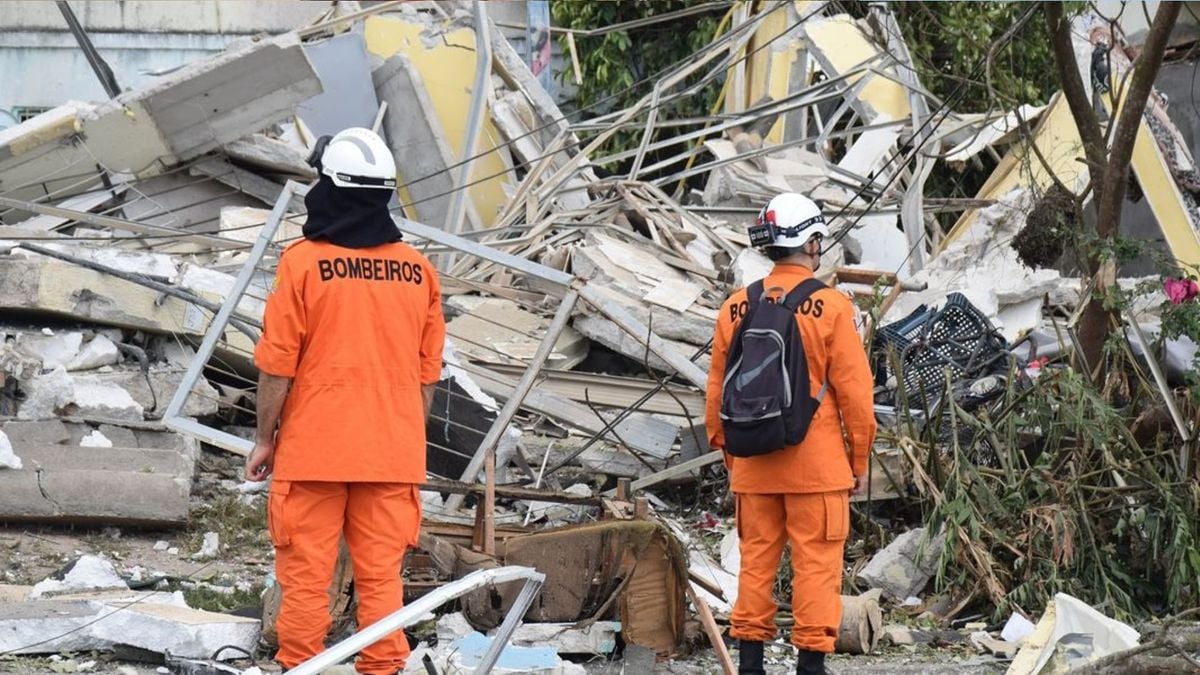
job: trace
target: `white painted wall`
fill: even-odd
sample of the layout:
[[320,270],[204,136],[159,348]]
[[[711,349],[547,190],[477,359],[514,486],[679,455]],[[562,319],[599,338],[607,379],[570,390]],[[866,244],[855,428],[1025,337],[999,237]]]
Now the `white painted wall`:
[[[121,88],[136,88],[154,77],[151,72],[172,68],[224,49],[229,42],[260,33],[278,34],[306,24],[330,8],[329,3],[286,0],[258,0],[251,2],[236,0],[93,0],[86,2],[76,1],[70,4],[104,59],[109,63]],[[108,98],[74,39],[55,3],[46,1],[11,0],[0,3],[0,105],[0,111],[9,111],[16,107],[52,107],[69,100],[103,100]],[[6,115],[0,114],[0,127],[5,126]]]

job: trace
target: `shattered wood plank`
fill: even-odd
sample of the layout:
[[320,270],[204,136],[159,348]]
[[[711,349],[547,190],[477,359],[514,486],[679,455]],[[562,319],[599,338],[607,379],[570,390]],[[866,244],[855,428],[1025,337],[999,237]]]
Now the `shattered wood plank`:
[[[563,371],[544,368],[538,388],[583,404],[587,400],[598,406],[617,408],[628,408],[648,393],[657,388],[657,384],[647,379],[594,374],[578,371]],[[657,392],[639,408],[641,412],[702,418],[704,414],[704,393],[694,389],[671,385],[664,391]],[[515,379],[521,374],[518,366],[490,365],[489,369]]]
[[695,608],[705,632],[721,666],[723,675],[736,675],[737,671],[728,650],[725,645],[722,635],[709,606],[698,598],[694,590],[689,583],[685,585],[687,596]]
[[[540,489],[498,485],[494,488],[496,496],[503,498],[594,506],[601,506],[601,498],[597,496],[585,496],[573,493]],[[469,484],[458,481],[441,480],[428,478],[420,489],[453,494],[483,494],[486,486],[479,484]]]

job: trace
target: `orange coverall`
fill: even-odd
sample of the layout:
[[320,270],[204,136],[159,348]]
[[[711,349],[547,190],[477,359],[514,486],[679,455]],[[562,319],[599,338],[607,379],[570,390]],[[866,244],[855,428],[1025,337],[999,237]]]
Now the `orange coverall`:
[[[281,257],[274,289],[266,304],[263,334],[255,350],[256,366],[265,373],[293,379],[281,413],[268,506],[269,531],[276,550],[276,575],[283,594],[277,623],[279,649],[276,660],[289,669],[323,650],[329,624],[327,590],[332,581],[339,536],[344,535],[351,554],[358,603],[357,622],[360,629],[403,607],[401,568],[406,549],[416,544],[421,520],[419,485],[425,481],[426,445],[421,385],[436,383],[440,377],[445,330],[438,280],[432,264],[404,242],[351,250],[324,241],[304,240],[291,245]],[[410,650],[402,630],[362,651],[356,667],[360,673],[394,673],[403,667]]]
[[[785,542],[790,541],[793,572],[793,644],[802,650],[832,653],[841,617],[840,597],[844,547],[849,528],[849,492],[858,476],[865,476],[876,429],[873,407],[873,383],[869,365],[853,321],[854,311],[849,299],[834,289],[821,289],[795,315],[806,351],[813,396],[828,378],[829,388],[802,443],[771,453],[745,458],[724,455],[736,501],[741,560],[738,594],[731,619],[733,637],[750,641],[772,641],[778,632],[774,620],[777,609],[772,590]],[[745,313],[748,294],[741,288],[724,303],[716,324],[707,389],[706,426],[711,447],[724,449],[724,438],[719,415],[727,355],[738,324]],[[780,287],[786,293],[813,275],[809,267],[778,263],[763,284],[765,289]]]

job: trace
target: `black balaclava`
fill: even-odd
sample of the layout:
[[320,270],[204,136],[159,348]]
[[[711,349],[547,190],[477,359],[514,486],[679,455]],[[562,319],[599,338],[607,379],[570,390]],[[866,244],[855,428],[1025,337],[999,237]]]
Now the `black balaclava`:
[[303,235],[310,240],[324,239],[335,245],[350,248],[367,248],[401,240],[401,233],[392,220],[388,207],[393,191],[388,189],[368,188],[342,188],[333,184],[331,179],[322,173],[317,184],[310,189],[305,199],[308,219],[303,227]]

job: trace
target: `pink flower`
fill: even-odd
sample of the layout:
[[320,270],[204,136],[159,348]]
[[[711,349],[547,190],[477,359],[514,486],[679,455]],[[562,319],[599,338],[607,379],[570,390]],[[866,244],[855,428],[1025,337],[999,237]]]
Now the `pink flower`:
[[1181,279],[1164,279],[1164,291],[1171,303],[1177,305],[1191,300],[1200,295],[1200,287],[1195,280],[1188,278]]

